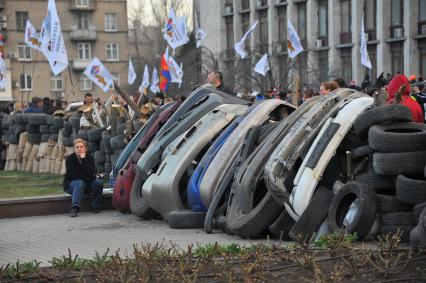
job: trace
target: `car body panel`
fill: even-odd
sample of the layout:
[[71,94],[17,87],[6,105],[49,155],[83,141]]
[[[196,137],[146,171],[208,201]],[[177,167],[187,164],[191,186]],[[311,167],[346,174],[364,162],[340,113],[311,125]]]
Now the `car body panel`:
[[185,208],[180,193],[186,194],[187,184],[180,184],[181,178],[197,156],[208,144],[224,128],[238,115],[242,115],[247,110],[247,106],[237,105],[221,105],[212,110],[176,140],[175,140],[171,146],[170,154],[166,156],[160,165],[156,173],[151,174],[143,185],[142,190],[142,195],[146,205],[158,212],[167,220],[169,212]]
[[[309,150],[294,180],[294,184],[292,192],[290,196],[289,203],[295,215],[300,216],[309,204],[318,183],[323,173],[329,162],[334,155],[341,142],[351,128],[353,123],[357,117],[373,104],[373,98],[369,97],[360,97],[352,100],[342,106],[335,118],[329,118],[314,141]],[[335,133],[331,138],[326,137],[327,130],[334,127],[338,125],[337,131],[333,130]],[[327,138],[326,142],[325,149],[321,146],[320,141],[325,138]],[[319,153],[319,157],[313,156]],[[312,158],[316,160],[311,162]]]

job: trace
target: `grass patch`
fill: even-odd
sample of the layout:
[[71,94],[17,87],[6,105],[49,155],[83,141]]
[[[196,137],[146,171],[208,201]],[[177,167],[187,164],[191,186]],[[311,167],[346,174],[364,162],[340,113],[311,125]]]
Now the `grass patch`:
[[62,185],[64,176],[52,174],[43,174],[14,171],[0,171],[0,199],[16,198],[23,197],[40,196],[62,194],[64,193]]

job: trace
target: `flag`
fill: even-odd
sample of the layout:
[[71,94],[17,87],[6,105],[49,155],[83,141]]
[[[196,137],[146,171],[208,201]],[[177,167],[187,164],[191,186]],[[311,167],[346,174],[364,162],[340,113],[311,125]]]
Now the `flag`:
[[152,93],[155,93],[160,92],[159,85],[158,87],[159,82],[159,78],[158,76],[157,69],[155,66],[153,69],[151,81],[150,89]]
[[296,31],[290,21],[289,19],[287,23],[287,28],[288,32],[287,45],[288,54],[291,59],[295,58],[298,54],[302,52],[304,49],[300,41],[300,39]]
[[198,22],[197,17],[195,17],[195,34],[196,46],[198,49],[201,45],[202,40],[206,37],[206,33],[200,28]]
[[93,82],[101,88],[104,92],[108,92],[110,88],[114,83],[114,79],[110,72],[107,69],[96,56],[90,63],[83,73]]
[[168,43],[172,49],[176,49],[176,48],[185,44],[188,43],[189,39],[187,36],[186,31],[185,17],[180,17],[182,18],[178,19],[177,18],[172,7],[171,6],[169,13],[169,14],[164,30],[164,38]]
[[144,93],[145,89],[149,87],[149,74],[148,67],[149,66],[145,65],[144,73],[142,82],[139,88],[139,91],[142,93]]
[[36,31],[36,30],[29,20],[26,21],[25,36],[25,43],[32,48],[38,50],[38,51],[42,51],[41,45],[40,36]]
[[4,59],[5,55],[5,40],[2,34],[0,34],[0,57]]
[[65,46],[60,23],[56,7],[54,0],[49,0],[48,4],[47,15],[43,23],[44,25],[44,31],[42,31],[42,48],[43,52],[47,58],[51,67],[53,74],[57,75],[63,71],[64,69],[68,67],[68,60]]
[[166,50],[165,54],[163,54],[161,62],[160,77],[160,82],[159,86],[161,91],[167,91],[169,83],[170,83],[171,79],[171,77],[169,67],[167,63],[166,56],[166,54],[168,58],[168,48],[166,48]]
[[255,29],[258,23],[258,21],[256,21],[252,26],[244,35],[239,42],[236,43],[234,47],[235,51],[240,55],[241,59],[243,59],[247,56],[247,52],[245,50],[245,41],[251,34]]
[[2,56],[0,56],[0,89],[6,89],[6,69],[5,62]]
[[255,67],[255,71],[263,76],[267,75],[266,74],[270,69],[270,67],[268,59],[268,55],[266,53],[258,62]]
[[169,56],[168,51],[167,49],[165,55],[166,62],[168,66],[169,71],[171,80],[170,81],[174,83],[179,83],[179,88],[182,81],[183,73],[182,66],[182,62],[180,65],[176,62],[172,56]]
[[364,28],[364,21],[362,18],[361,31],[361,45],[360,49],[361,55],[361,61],[362,65],[363,65],[370,69],[372,68],[372,66],[368,53],[366,40]]
[[137,76],[133,65],[131,59],[129,59],[129,64],[128,77],[128,81],[129,85],[132,85],[134,82]]

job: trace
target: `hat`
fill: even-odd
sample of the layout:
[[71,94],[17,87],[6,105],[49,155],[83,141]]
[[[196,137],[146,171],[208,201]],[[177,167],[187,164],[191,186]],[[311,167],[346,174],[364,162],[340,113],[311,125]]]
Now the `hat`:
[[406,88],[403,94],[404,95],[409,95],[410,91],[411,91],[410,84],[407,78],[403,75],[396,75],[389,83],[387,87],[386,88],[389,95],[388,101],[394,98],[396,93],[402,85],[406,84]]
[[410,75],[409,79],[407,80],[411,81],[415,81],[417,79],[416,75]]
[[65,116],[65,111],[63,110],[57,110],[55,111],[54,111],[52,115],[55,116]]

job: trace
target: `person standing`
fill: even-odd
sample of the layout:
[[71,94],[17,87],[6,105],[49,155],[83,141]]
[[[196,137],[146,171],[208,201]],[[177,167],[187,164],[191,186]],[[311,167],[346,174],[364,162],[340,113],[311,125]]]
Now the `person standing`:
[[208,83],[212,84],[216,89],[217,90],[224,92],[228,94],[235,95],[230,88],[226,87],[223,82],[223,76],[221,72],[217,71],[213,71],[208,74],[208,78],[207,79]]
[[31,106],[23,111],[25,112],[23,113],[43,113],[43,102],[41,98],[37,97],[33,97],[32,99]]
[[88,194],[94,196],[91,205],[91,211],[94,213],[99,213],[101,205],[101,197],[103,189],[103,174],[97,174],[94,159],[87,150],[87,143],[82,139],[76,139],[73,144],[74,152],[65,159],[66,171],[63,186],[64,190],[72,196],[72,200],[70,213],[70,217],[76,217],[78,212],[80,209],[81,200],[84,194]]

